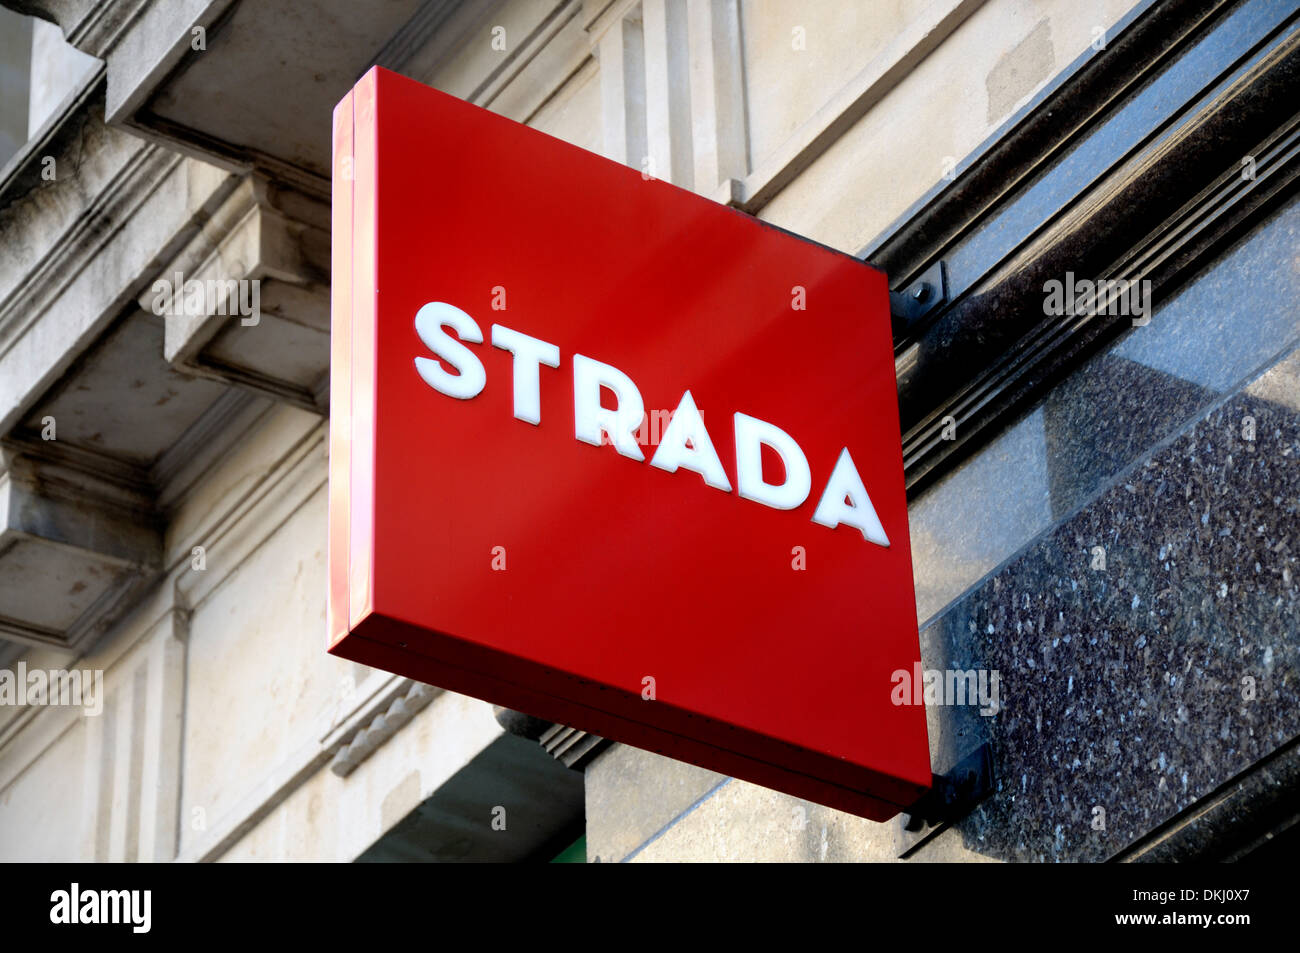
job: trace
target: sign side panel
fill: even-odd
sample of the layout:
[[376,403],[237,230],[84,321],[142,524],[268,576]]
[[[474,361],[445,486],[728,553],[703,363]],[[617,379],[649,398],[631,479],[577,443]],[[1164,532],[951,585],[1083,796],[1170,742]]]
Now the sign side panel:
[[352,254],[353,234],[352,189],[355,170],[353,143],[353,92],[349,92],[334,110],[333,121],[330,400],[329,438],[328,567],[329,591],[328,613],[329,643],[332,647],[347,634],[349,626],[350,506],[351,430],[352,409],[351,396]]
[[350,472],[350,578],[349,625],[354,627],[370,613],[373,604],[374,486],[375,441],[376,326],[377,154],[377,117],[376,72],[372,69],[353,89],[354,178],[352,193],[353,228],[351,290],[352,418]]

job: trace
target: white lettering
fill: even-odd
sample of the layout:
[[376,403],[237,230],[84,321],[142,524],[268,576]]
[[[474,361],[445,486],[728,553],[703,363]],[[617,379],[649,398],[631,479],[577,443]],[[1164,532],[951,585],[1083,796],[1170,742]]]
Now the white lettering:
[[[471,317],[462,310],[444,302],[431,302],[420,308],[415,317],[415,328],[422,342],[437,356],[455,368],[456,374],[449,374],[438,361],[423,357],[415,357],[416,369],[425,382],[443,394],[460,399],[469,399],[478,395],[486,384],[486,373],[480,359],[459,341],[482,343],[483,337],[480,329]],[[457,340],[442,330],[444,325],[453,328],[461,339]]]
[[841,453],[812,519],[815,522],[833,529],[842,523],[852,526],[860,530],[864,538],[884,547],[889,547],[890,543],[848,450],[844,448]]
[[[811,488],[811,473],[805,456],[793,438],[775,425],[738,412],[734,415],[737,477],[738,492],[741,497],[778,509],[786,510],[795,509],[806,500]],[[764,444],[775,450],[784,464],[785,478],[782,484],[768,483],[764,478],[761,449]]]
[[493,325],[491,331],[493,346],[509,351],[513,356],[513,405],[516,418],[536,425],[540,425],[540,365],[558,369],[560,361],[560,352],[557,346],[500,325]]
[[672,473],[682,467],[702,475],[706,484],[729,493],[732,488],[690,391],[687,389],[672,416],[650,464]]
[[[636,438],[644,413],[644,405],[639,390],[629,377],[615,367],[575,354],[573,360],[574,382],[575,435],[578,440],[600,446],[602,431],[607,434],[618,452],[634,460],[645,460]],[[601,402],[601,387],[609,388],[616,395],[617,409],[606,409]]]

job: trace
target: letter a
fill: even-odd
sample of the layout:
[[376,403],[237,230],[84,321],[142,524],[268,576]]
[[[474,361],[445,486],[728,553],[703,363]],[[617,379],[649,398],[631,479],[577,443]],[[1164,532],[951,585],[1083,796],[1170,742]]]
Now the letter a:
[[890,543],[847,448],[843,448],[841,453],[812,519],[815,522],[833,529],[842,523],[856,527],[860,530],[864,538],[883,547],[889,547]]
[[672,415],[656,452],[650,462],[652,466],[674,473],[679,467],[691,470],[701,475],[707,485],[730,493],[731,486],[691,393],[687,389]]

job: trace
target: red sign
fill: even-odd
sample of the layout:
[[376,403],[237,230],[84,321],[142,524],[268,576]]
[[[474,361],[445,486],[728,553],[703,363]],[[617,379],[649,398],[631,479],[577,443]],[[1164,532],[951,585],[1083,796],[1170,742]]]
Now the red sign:
[[893,672],[911,672],[919,657],[886,279],[866,264],[382,69],[373,69],[336,109],[330,484],[330,652],[881,821],[910,804],[931,784],[924,708],[892,702]]

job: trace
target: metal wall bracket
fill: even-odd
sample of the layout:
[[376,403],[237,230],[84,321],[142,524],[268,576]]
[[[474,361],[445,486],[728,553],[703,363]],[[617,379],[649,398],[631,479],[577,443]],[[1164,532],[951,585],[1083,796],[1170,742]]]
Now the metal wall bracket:
[[964,758],[945,775],[933,775],[932,789],[908,809],[900,818],[900,842],[898,857],[905,858],[957,821],[965,817],[995,789],[991,747],[986,741]]
[[494,705],[493,710],[496,721],[508,732],[538,743],[546,752],[569,768],[582,771],[600,754],[613,744],[609,739],[500,706]]
[[890,304],[894,338],[898,339],[920,324],[926,316],[948,300],[949,293],[946,268],[944,260],[936,260],[915,280],[900,291],[890,293]]

